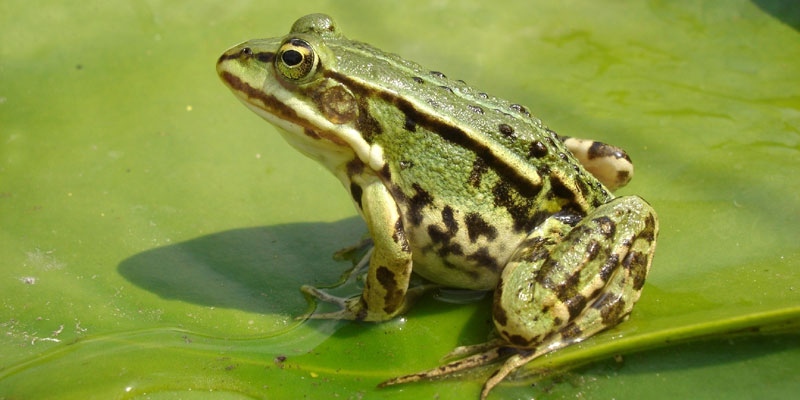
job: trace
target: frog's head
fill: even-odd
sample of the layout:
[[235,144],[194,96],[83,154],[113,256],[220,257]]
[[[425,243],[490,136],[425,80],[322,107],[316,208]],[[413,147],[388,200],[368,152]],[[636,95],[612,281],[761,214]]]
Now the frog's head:
[[300,151],[334,170],[353,158],[354,154],[363,159],[368,158],[369,146],[363,138],[360,127],[359,115],[365,113],[363,106],[348,88],[328,75],[335,66],[336,58],[325,43],[341,37],[332,19],[323,14],[312,14],[304,17],[295,22],[289,34],[282,38],[262,39],[247,41],[226,51],[217,61],[217,72],[223,81],[243,103],[259,115],[279,128],[286,140]]

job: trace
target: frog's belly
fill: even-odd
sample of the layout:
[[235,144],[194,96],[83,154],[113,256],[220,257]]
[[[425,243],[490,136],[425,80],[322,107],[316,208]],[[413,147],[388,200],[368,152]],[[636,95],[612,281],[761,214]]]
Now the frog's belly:
[[[473,214],[457,208],[431,206],[422,216],[422,220],[417,223],[407,220],[405,233],[412,253],[413,271],[430,281],[450,287],[477,290],[492,290],[497,286],[502,271],[510,258],[528,234],[524,232],[519,232],[512,229],[513,221],[495,217],[490,224],[486,221],[481,225],[469,222],[464,216]],[[451,209],[449,213],[444,212],[445,208]],[[438,216],[448,214],[448,218]]]
[[413,271],[430,281],[450,287],[478,290],[490,290],[495,288],[498,283],[500,275],[508,260],[522,239],[512,235],[504,240],[499,239],[490,241],[481,238],[473,242],[466,237],[462,239],[458,233],[449,240],[445,241],[433,239],[428,233],[416,229],[410,243],[413,259]]
[[448,287],[478,290],[493,290],[499,281],[500,271],[496,266],[481,265],[473,261],[464,260],[463,257],[450,257],[442,258],[434,252],[425,252],[419,251],[414,253],[413,262],[413,272],[432,282],[444,285]]

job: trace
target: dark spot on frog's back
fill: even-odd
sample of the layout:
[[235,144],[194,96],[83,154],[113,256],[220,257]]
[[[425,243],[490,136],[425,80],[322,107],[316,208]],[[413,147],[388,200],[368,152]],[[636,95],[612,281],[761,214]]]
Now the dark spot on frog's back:
[[548,153],[547,147],[540,141],[538,140],[530,144],[528,151],[528,158],[540,158],[546,156]]
[[498,127],[500,133],[509,138],[515,138],[515,134],[514,128],[507,124],[503,123],[500,123]]

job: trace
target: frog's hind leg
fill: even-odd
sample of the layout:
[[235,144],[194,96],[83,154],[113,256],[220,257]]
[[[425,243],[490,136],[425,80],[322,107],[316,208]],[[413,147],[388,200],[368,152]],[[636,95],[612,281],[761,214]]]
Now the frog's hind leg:
[[480,396],[482,400],[486,398],[491,390],[506,378],[507,376],[534,359],[551,351],[548,349],[540,347],[538,350],[517,353],[508,358],[501,367],[492,374],[483,385]]
[[432,380],[452,375],[458,372],[464,371],[487,365],[492,363],[499,359],[506,357],[510,354],[507,347],[499,346],[491,341],[483,345],[462,347],[465,349],[476,349],[480,347],[482,351],[438,367],[433,369],[397,377],[385,381],[379,384],[378,387],[384,387],[427,380]]
[[446,377],[464,371],[488,365],[504,358],[508,358],[500,369],[494,372],[483,386],[480,398],[485,399],[491,390],[508,375],[535,358],[550,351],[549,349],[534,351],[513,348],[505,346],[499,341],[492,341],[480,345],[459,347],[445,357],[450,358],[454,353],[469,352],[476,350],[482,350],[476,353],[433,369],[390,379],[379,384],[378,387],[384,387]]
[[[634,196],[617,198],[591,212],[563,236],[550,234],[542,235],[542,227],[533,232],[526,245],[520,248],[505,268],[494,297],[493,315],[497,332],[512,346],[529,351],[512,356],[500,370],[487,382],[486,392],[517,368],[539,356],[582,340],[625,319],[638,299],[652,260],[658,228],[655,213],[646,201]],[[542,225],[551,231],[565,232],[564,228],[554,229],[558,222],[549,221]]]

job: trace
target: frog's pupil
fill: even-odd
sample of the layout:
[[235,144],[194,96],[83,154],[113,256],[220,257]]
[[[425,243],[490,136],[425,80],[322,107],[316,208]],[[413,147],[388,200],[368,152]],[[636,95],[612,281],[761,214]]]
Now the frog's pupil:
[[282,55],[282,59],[285,64],[289,66],[294,66],[300,64],[303,58],[302,54],[295,50],[286,50]]

